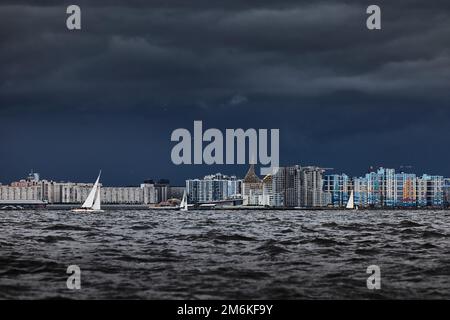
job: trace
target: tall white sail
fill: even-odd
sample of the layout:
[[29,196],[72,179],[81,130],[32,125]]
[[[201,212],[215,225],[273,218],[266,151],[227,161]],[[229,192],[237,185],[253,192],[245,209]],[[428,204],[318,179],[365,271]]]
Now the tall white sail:
[[187,196],[186,199],[184,203],[184,207],[183,210],[186,211],[188,210],[188,205]]
[[101,174],[101,170],[96,181],[87,198],[84,203],[83,202],[82,208],[92,208],[96,199],[97,191]]
[[184,204],[186,200],[186,191],[184,191],[182,199],[180,205],[180,207],[184,207]]
[[96,195],[94,203],[92,207],[93,210],[101,210],[101,187],[99,186],[98,185]]
[[185,189],[182,200],[180,204],[180,206],[181,210],[186,211],[188,210],[187,196],[186,191]]
[[354,194],[353,190],[352,190],[346,206],[347,209],[354,209]]

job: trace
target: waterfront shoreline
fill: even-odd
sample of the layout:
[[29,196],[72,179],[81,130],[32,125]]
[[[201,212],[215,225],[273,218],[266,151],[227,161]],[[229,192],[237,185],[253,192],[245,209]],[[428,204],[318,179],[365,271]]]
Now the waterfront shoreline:
[[[448,207],[425,207],[421,208],[417,207],[403,208],[399,207],[392,208],[374,207],[362,208],[356,210],[332,207],[314,207],[310,208],[294,207],[274,207],[252,206],[229,206],[211,207],[196,207],[189,210],[190,211],[203,211],[207,210],[224,211],[344,211],[348,212],[371,211],[414,211],[418,210],[425,211],[445,211],[450,210]],[[178,211],[179,207],[153,207],[146,205],[103,205],[102,209],[106,211],[125,210],[138,210],[142,211],[145,210]],[[53,211],[58,210],[71,210],[79,207],[79,204],[50,204],[44,207],[28,208],[20,208],[9,210],[0,210],[1,211],[19,211],[34,210],[38,211],[45,210],[49,210]]]

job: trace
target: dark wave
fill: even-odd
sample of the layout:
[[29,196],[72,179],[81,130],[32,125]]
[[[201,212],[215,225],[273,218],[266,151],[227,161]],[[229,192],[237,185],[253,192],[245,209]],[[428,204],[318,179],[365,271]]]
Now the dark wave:
[[287,248],[282,246],[278,243],[276,241],[270,240],[268,241],[267,241],[256,249],[258,252],[262,252],[267,253],[271,255],[276,255],[290,252]]
[[153,224],[148,225],[150,224],[140,225],[134,225],[130,227],[130,229],[135,230],[146,230],[153,229],[157,227],[157,223],[151,223]]
[[309,242],[324,246],[329,246],[342,245],[346,245],[345,243],[334,240],[333,239],[323,238],[317,237],[319,238],[314,238]]
[[400,227],[408,227],[406,228],[420,227],[423,225],[421,224],[413,221],[407,220],[402,220],[399,224]]
[[91,229],[87,227],[78,226],[74,225],[57,224],[42,228],[45,230],[62,231],[87,231]]
[[427,230],[423,232],[422,235],[423,238],[444,238],[448,237],[448,235],[440,232],[429,230]]
[[49,236],[40,237],[36,239],[37,241],[45,243],[55,243],[61,241],[74,241],[74,238],[73,238],[69,236],[51,235],[47,235]]
[[381,252],[380,251],[380,250],[376,248],[369,248],[365,249],[357,249],[355,250],[355,254],[359,255],[363,255],[368,256],[375,255]]

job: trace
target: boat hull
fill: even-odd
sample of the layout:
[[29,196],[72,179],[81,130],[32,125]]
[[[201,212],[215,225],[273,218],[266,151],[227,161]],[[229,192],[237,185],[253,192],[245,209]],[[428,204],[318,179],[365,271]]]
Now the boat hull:
[[94,213],[103,212],[103,210],[86,209],[80,208],[78,209],[72,209],[71,212],[78,213]]

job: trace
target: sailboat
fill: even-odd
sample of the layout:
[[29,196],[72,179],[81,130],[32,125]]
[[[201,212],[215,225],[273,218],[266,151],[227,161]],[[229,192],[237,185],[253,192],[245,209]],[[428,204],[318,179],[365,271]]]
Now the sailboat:
[[354,191],[352,190],[346,206],[346,209],[358,210],[358,207],[354,205]]
[[101,174],[101,170],[99,174],[99,175],[94,185],[85,201],[81,207],[82,208],[74,209],[73,208],[72,212],[82,212],[86,213],[95,212],[102,212],[101,207],[101,189],[99,183],[100,178]]
[[187,211],[188,209],[188,204],[186,191],[185,189],[182,200],[180,204],[180,210],[183,211]]

